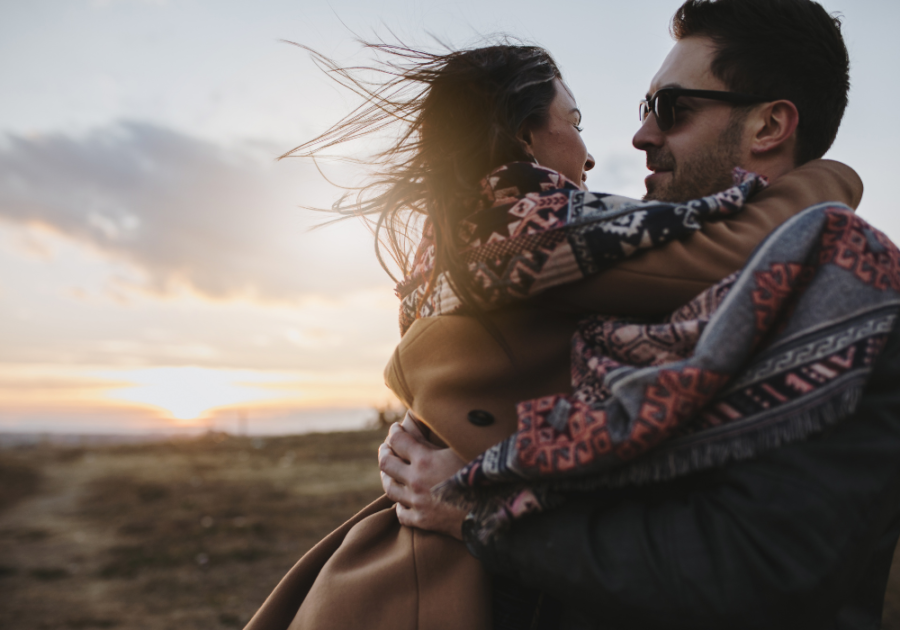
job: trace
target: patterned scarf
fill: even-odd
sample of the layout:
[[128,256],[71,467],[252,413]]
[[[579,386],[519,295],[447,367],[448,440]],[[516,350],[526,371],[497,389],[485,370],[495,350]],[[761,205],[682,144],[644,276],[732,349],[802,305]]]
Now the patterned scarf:
[[[481,308],[492,309],[530,298],[549,288],[578,280],[604,269],[642,249],[655,247],[687,236],[701,228],[701,220],[730,215],[739,211],[748,197],[766,185],[765,179],[737,170],[734,187],[711,196],[681,204],[652,201],[646,202],[620,196],[586,192],[557,172],[525,162],[515,162],[499,168],[482,181],[482,209],[461,222],[458,235],[462,256],[472,280],[474,297]],[[434,274],[435,248],[430,224],[426,224],[410,273],[395,289],[401,300],[400,323],[402,335],[417,318],[457,313],[463,306],[446,272]]]
[[[787,443],[803,440],[852,415],[873,366],[900,313],[900,249],[842,204],[823,204],[805,210],[779,227],[760,245],[743,270],[721,281],[669,316],[654,322],[598,315],[583,319],[571,345],[573,394],[550,396],[519,403],[517,433],[483,453],[434,491],[441,499],[472,509],[466,526],[483,542],[521,516],[559,505],[564,492],[658,481],[747,458]],[[743,198],[733,189],[714,197],[736,210]],[[523,294],[498,288],[485,296],[500,296],[499,305]],[[584,225],[556,226],[566,240]],[[536,268],[530,286],[542,286],[542,268]],[[616,217],[616,226],[628,223],[628,213]],[[582,251],[571,247],[577,263]],[[755,180],[743,174],[742,186]],[[527,196],[507,203],[512,208]],[[605,253],[591,252],[591,261]]]

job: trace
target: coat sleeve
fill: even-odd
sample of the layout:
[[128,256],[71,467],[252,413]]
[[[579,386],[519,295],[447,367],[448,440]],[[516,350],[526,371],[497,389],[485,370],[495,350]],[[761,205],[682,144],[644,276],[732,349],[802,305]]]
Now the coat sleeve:
[[895,330],[854,416],[815,440],[784,446],[756,459],[666,484],[572,498],[560,509],[524,519],[486,547],[468,540],[469,548],[492,571],[507,574],[527,585],[541,587],[594,622],[615,627],[666,628],[823,628],[865,572],[880,537],[900,509],[900,344],[900,331]]
[[805,208],[828,201],[843,203],[855,209],[860,203],[863,191],[862,181],[852,168],[833,160],[814,160],[787,173],[776,180],[768,188],[754,195],[739,214],[721,219],[705,221],[701,229],[684,239],[674,241],[618,262],[615,267],[577,282],[547,291],[539,299],[558,308],[583,312],[587,311],[615,315],[656,315],[670,312],[733,272],[741,268],[759,243],[779,225]]

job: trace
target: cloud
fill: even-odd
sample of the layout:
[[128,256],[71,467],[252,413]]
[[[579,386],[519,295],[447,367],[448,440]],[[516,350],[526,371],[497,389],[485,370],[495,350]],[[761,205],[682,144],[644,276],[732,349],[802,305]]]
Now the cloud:
[[186,286],[213,299],[248,295],[262,300],[287,301],[310,295],[339,296],[375,286],[387,286],[387,278],[374,261],[371,237],[357,222],[309,232],[308,228],[323,218],[297,206],[327,204],[336,194],[310,166],[293,161],[275,163],[276,148],[225,148],[164,127],[128,121],[103,127],[77,137],[60,133],[31,137],[11,135],[0,141],[0,219],[24,225],[40,224],[142,271],[141,288],[164,294]]

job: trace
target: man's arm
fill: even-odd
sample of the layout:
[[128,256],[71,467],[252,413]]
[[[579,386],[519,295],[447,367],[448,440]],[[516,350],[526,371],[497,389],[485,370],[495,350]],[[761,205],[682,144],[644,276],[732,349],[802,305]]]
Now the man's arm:
[[540,587],[593,620],[614,626],[652,628],[774,628],[821,627],[817,621],[832,618],[870,559],[871,552],[885,526],[900,508],[900,331],[894,331],[855,416],[816,440],[781,447],[755,460],[735,464],[668,484],[598,494],[571,500],[560,509],[524,519],[490,545],[479,546],[470,540],[470,548],[491,570],[509,575],[528,585]]

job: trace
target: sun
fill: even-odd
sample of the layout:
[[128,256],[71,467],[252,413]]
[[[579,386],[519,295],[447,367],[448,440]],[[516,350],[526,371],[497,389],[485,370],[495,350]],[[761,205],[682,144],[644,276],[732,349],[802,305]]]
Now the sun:
[[163,367],[128,370],[116,373],[116,377],[132,384],[107,392],[107,398],[152,406],[165,410],[172,419],[186,424],[208,417],[214,409],[236,405],[270,401],[284,396],[284,393],[265,388],[264,384],[272,382],[274,375],[248,370],[215,369],[189,366],[185,367]]

